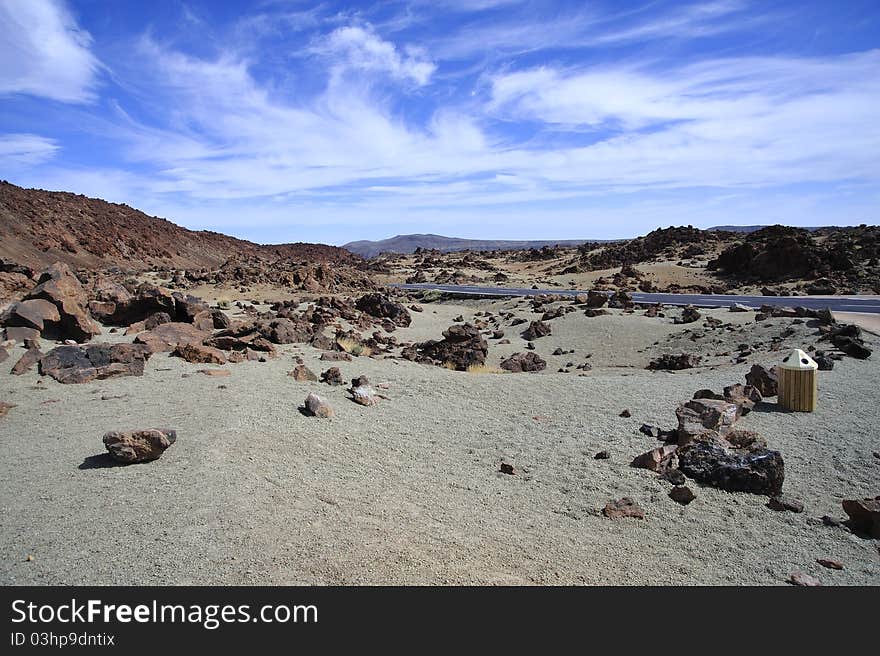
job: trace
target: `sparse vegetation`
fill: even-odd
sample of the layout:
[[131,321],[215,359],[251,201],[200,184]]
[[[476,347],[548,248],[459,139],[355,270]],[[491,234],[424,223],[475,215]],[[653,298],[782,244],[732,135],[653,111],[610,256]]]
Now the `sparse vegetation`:
[[336,341],[339,346],[346,352],[357,357],[361,356],[368,357],[372,354],[372,350],[367,346],[349,337],[339,337]]
[[482,364],[475,364],[467,367],[466,372],[473,374],[503,374],[507,372],[498,367]]

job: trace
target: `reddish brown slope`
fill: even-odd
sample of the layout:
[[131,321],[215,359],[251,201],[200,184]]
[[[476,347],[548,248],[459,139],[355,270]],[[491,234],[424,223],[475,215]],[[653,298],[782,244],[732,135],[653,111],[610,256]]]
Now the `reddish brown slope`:
[[192,268],[216,268],[231,258],[254,257],[269,260],[285,258],[311,262],[321,261],[353,263],[362,259],[341,248],[319,244],[291,244],[263,246],[210,231],[192,231],[160,218],[154,217],[123,204],[116,204],[71,193],[25,189],[0,180],[0,256],[38,269],[60,260],[76,268],[101,268],[114,265],[142,269],[157,267]]

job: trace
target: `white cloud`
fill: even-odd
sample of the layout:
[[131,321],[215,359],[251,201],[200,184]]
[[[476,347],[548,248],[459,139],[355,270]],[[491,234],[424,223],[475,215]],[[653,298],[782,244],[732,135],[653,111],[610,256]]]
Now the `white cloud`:
[[10,0],[0,4],[0,94],[28,94],[71,103],[81,103],[93,100],[93,94],[99,62],[90,49],[92,36],[80,28],[60,0]]
[[419,49],[412,47],[405,48],[402,54],[393,43],[383,39],[371,30],[358,26],[346,26],[334,30],[323,43],[314,49],[318,54],[338,57],[341,65],[348,69],[359,71],[382,72],[399,79],[409,79],[419,85],[426,85],[437,67]]
[[0,165],[5,169],[14,169],[30,167],[45,163],[51,159],[59,148],[55,140],[32,134],[0,134]]
[[880,127],[872,117],[880,103],[880,81],[872,72],[880,68],[880,50],[825,59],[746,58],[710,61],[655,73],[625,67],[569,72],[544,68],[498,76],[493,80],[490,110],[511,120],[535,120],[573,130],[603,130],[602,139],[593,145],[557,151],[558,163],[547,153],[541,155],[547,162],[540,174],[555,181],[581,185],[707,186],[765,185],[850,179],[879,179],[880,171]]

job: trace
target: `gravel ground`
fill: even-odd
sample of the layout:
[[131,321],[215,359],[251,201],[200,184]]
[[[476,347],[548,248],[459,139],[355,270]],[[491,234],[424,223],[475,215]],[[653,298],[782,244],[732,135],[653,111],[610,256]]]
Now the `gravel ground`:
[[[643,370],[649,345],[689,327],[637,316],[588,318],[573,314],[553,321],[554,335],[535,342],[551,366],[542,374],[471,374],[403,361],[355,358],[353,362],[322,363],[310,347],[284,346],[277,360],[227,365],[232,376],[216,379],[195,372],[202,367],[160,354],[149,359],[146,375],[65,386],[36,374],[8,375],[23,349],[17,347],[0,367],[0,400],[17,404],[0,423],[0,583],[13,584],[781,584],[796,570],[816,576],[824,584],[880,584],[879,543],[819,522],[822,514],[842,518],[840,499],[880,494],[878,423],[880,360],[842,360],[832,372],[821,372],[819,410],[810,414],[782,413],[770,402],[740,421],[742,427],[759,431],[786,459],[785,492],[806,504],[802,515],[768,510],[765,497],[728,493],[691,484],[698,498],[685,508],[667,498],[670,485],[648,471],[629,468],[630,459],[657,444],[637,431],[642,422],[673,427],[675,406],[701,388],[717,389],[741,380],[750,365],[724,365],[673,374]],[[177,428],[179,439],[159,461],[131,466],[107,466],[101,437],[107,430],[154,427]],[[369,409],[350,402],[343,388],[295,381],[286,375],[300,352],[315,373],[337,364],[346,380],[364,373],[374,382],[389,382],[388,399]],[[461,305],[430,304],[398,338],[402,340],[437,338],[457,314],[511,306],[505,301]],[[645,509],[646,519],[607,519],[599,512],[608,500],[630,495]],[[337,412],[327,421],[303,416],[297,409],[310,390],[326,396]],[[585,376],[555,373],[560,360],[576,359],[591,351],[595,368]],[[513,334],[511,346],[490,348],[492,364],[525,344]],[[839,559],[846,568],[836,572],[817,565],[816,558]],[[576,356],[548,356],[556,346],[576,349]],[[514,477],[497,472],[502,459],[516,466]],[[592,455],[606,448],[611,459],[595,460]],[[719,318],[747,321],[721,312]],[[627,407],[632,418],[617,417]]]

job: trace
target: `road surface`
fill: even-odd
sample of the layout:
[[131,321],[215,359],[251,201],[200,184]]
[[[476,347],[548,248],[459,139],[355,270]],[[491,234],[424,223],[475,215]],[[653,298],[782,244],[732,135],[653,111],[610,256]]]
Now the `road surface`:
[[[880,314],[880,297],[810,296],[757,296],[647,293],[632,292],[631,295],[635,303],[658,303],[670,305],[693,305],[699,307],[728,307],[736,303],[752,308],[758,308],[762,305],[789,307],[799,306],[812,309],[828,308],[836,312],[853,312],[875,314]],[[552,289],[539,289],[444,285],[422,283],[420,284],[392,284],[388,286],[409,290],[434,290],[456,294],[489,297],[522,296],[532,296],[544,294],[558,294],[572,296],[586,292],[582,290]]]

